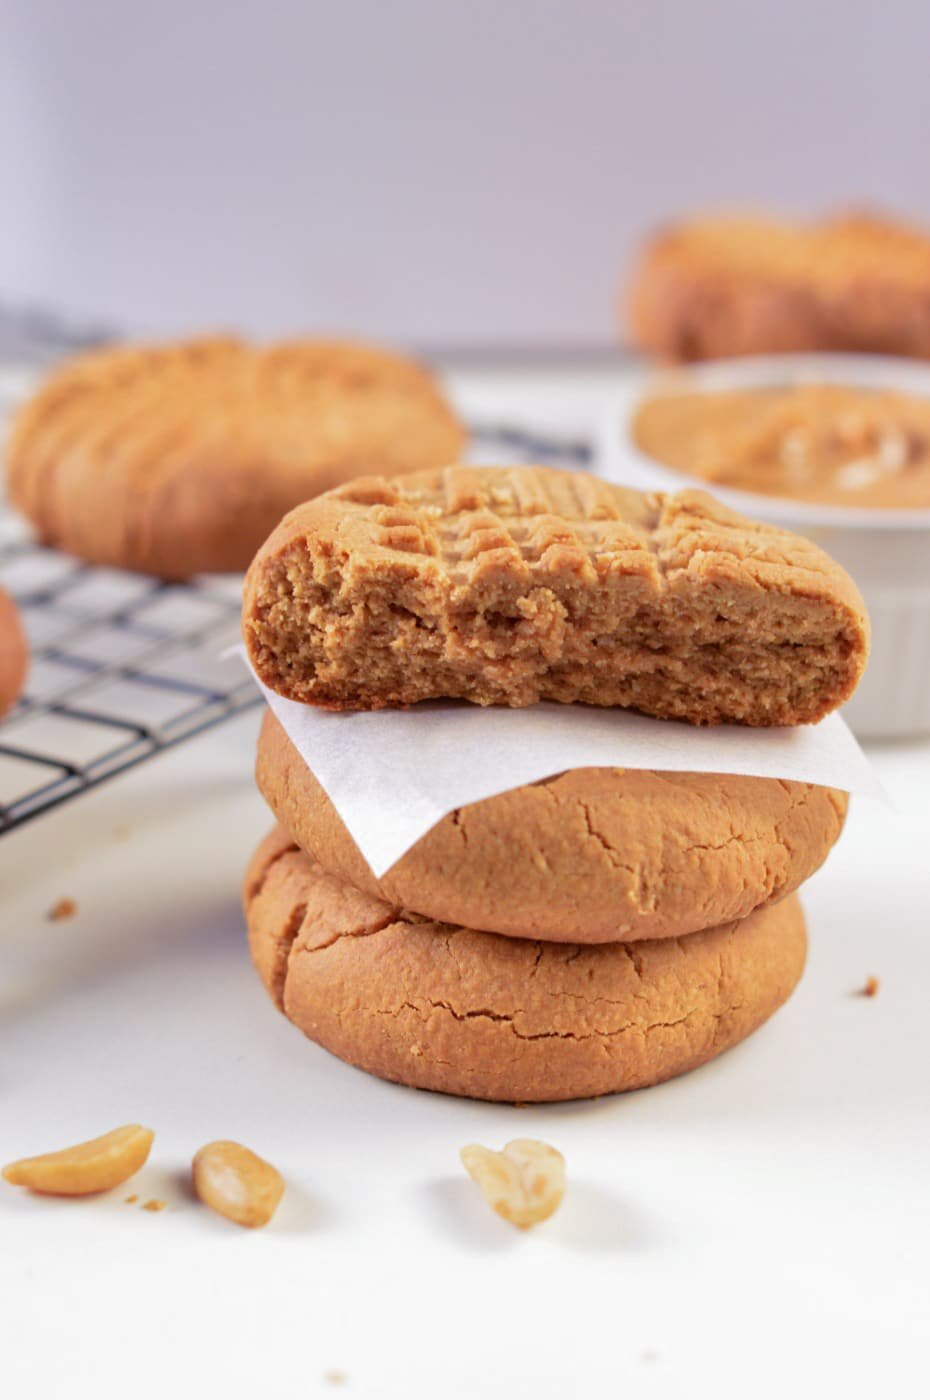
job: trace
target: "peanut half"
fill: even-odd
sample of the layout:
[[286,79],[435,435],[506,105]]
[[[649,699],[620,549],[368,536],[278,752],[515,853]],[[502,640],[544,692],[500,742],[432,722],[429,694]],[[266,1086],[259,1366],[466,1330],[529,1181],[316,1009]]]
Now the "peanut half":
[[489,1204],[500,1216],[519,1228],[525,1229],[550,1217],[559,1206],[564,1196],[566,1181],[564,1156],[555,1149],[540,1141],[529,1139],[518,1139],[508,1143],[500,1152],[475,1144],[464,1147],[460,1154],[465,1169],[480,1188]]
[[284,1193],[284,1181],[280,1173],[268,1162],[238,1143],[220,1140],[207,1144],[198,1151],[193,1160],[192,1175],[194,1191],[204,1203],[220,1214],[240,1225],[251,1228],[263,1226],[271,1220]]
[[152,1131],[138,1124],[131,1124],[116,1129],[100,1137],[48,1154],[20,1160],[5,1166],[2,1173],[4,1179],[12,1184],[25,1186],[36,1192],[68,1196],[79,1196],[102,1192],[124,1183],[142,1167],[148,1157],[154,1136]]

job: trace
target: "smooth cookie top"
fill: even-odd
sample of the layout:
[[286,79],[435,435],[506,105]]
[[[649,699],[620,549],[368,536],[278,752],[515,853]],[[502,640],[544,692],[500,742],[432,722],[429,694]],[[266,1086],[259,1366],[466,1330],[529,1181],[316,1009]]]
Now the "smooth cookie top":
[[806,950],[805,923],[795,896],[742,920],[683,938],[591,947],[517,939],[419,919],[328,874],[277,830],[258,848],[245,879],[244,898],[253,961],[274,1002],[307,1035],[338,1056],[377,1075],[406,1084],[484,1099],[526,1102],[569,1099],[647,1086],[691,1069],[717,1055],[758,1027],[788,996],[802,973]]
[[582,769],[524,786],[450,813],[423,837],[379,880],[375,878],[329,799],[270,711],[265,717],[259,741],[256,771],[258,785],[282,828],[327,869],[368,894],[430,918],[515,937],[593,943],[676,937],[744,916],[794,890],[818,868],[841,832],[847,808],[846,794],[809,784],[743,776],[666,773],[615,769]]

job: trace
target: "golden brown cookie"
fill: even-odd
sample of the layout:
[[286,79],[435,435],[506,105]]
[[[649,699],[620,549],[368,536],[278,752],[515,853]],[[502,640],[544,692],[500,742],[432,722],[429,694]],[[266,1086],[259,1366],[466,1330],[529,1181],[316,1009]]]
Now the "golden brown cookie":
[[930,357],[930,238],[923,232],[877,216],[864,214],[834,218],[816,225],[794,225],[763,218],[720,217],[686,221],[665,230],[647,246],[636,269],[630,294],[629,317],[634,342],[641,348],[676,362],[744,354],[804,351],[859,351]]
[[21,695],[28,668],[28,648],[17,609],[10,597],[0,590],[0,716],[6,713]]
[[741,920],[683,938],[589,947],[519,940],[420,919],[332,877],[277,829],[262,844],[248,869],[244,897],[253,960],[275,1003],[309,1037],[344,1060],[384,1078],[413,1086],[484,1099],[529,1102],[587,1097],[652,1085],[698,1066],[749,1035],[785,1001],[802,973],[807,948],[804,921],[796,895]]
[[841,832],[848,803],[847,794],[810,784],[744,776],[665,773],[615,769],[580,769],[507,792],[449,814],[419,840],[380,880],[376,879],[329,799],[270,711],[258,739],[257,784],[281,826],[327,870],[375,897],[433,919],[516,937],[589,943],[674,937],[743,917],[794,890],[818,868]]
[[348,484],[292,511],[260,550],[247,574],[242,626],[252,665],[268,687],[290,698],[335,709],[368,709],[446,697],[486,704],[527,705],[542,700],[633,707],[651,715],[703,724],[791,725],[819,719],[850,696],[866,663],[869,630],[863,602],[848,575],[814,544],[785,531],[744,519],[700,492],[643,495],[584,474],[539,467],[455,467],[390,482],[373,476]]
[[179,579],[201,572],[241,570],[282,516],[299,502],[363,472],[403,473],[458,460],[465,433],[428,372],[405,357],[358,345],[300,340],[259,347],[229,337],[154,346],[127,346],[86,354],[59,369],[17,415],[7,453],[7,479],[11,501],[32,521],[43,541],[91,561]]

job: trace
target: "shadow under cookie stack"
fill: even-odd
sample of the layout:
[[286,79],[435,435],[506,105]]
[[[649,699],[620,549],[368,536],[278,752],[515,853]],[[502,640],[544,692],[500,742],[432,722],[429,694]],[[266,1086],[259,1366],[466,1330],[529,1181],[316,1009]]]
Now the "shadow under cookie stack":
[[[278,823],[252,858],[243,895],[254,962],[274,1002],[311,1039],[346,1061],[391,1081],[483,1099],[528,1102],[585,1097],[652,1085],[702,1064],[756,1030],[789,996],[804,969],[807,931],[795,890],[819,867],[843,828],[846,794],[807,783],[756,777],[596,768],[569,771],[449,813],[377,880],[324,791],[274,715],[266,714],[258,747],[257,782]],[[869,624],[850,578],[811,542],[730,513],[701,492],[645,497],[584,475],[550,470],[458,467],[395,479],[362,478],[293,510],[261,548],[247,577],[243,621],[249,659],[265,686],[292,700],[338,710],[376,709],[438,699],[517,706],[553,701],[633,708],[662,720],[707,724],[786,725],[815,722],[849,697],[865,665]]]

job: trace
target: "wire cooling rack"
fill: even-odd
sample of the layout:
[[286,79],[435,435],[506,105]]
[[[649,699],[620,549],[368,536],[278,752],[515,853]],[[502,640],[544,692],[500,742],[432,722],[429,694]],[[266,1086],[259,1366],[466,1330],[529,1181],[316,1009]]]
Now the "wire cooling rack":
[[[260,696],[239,658],[221,654],[238,639],[241,584],[239,577],[205,578],[177,585],[113,569],[92,567],[35,544],[25,526],[0,504],[0,585],[18,604],[29,640],[32,659],[25,696],[0,725],[0,830],[2,834],[260,702]],[[502,462],[539,461],[582,467],[590,457],[588,443],[564,440],[503,425],[485,425],[472,430],[473,455]]]

